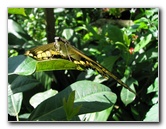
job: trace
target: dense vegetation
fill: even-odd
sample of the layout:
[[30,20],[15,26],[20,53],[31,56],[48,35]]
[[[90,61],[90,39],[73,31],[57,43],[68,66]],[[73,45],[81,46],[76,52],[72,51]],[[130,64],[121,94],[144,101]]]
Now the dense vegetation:
[[[159,86],[158,69],[158,9],[154,8],[145,9],[105,8],[78,8],[72,9],[58,8],[54,9],[32,8],[28,8],[24,9],[20,8],[9,8],[8,11],[8,95],[8,111],[9,121],[13,120],[22,121],[67,121],[142,121],[159,121],[158,86]],[[101,64],[136,91],[137,96],[121,86],[117,82],[111,78],[107,80],[94,70],[88,68],[85,72],[74,69],[70,70],[73,65],[68,62],[59,59],[55,68],[51,71],[46,68],[43,70],[35,69],[40,63],[33,59],[24,55],[25,51],[36,46],[53,42],[55,36],[65,37],[74,46],[85,53],[88,56]],[[52,61],[48,61],[45,65],[52,65]],[[69,64],[65,71],[65,66],[60,64]],[[39,66],[43,69],[43,64]]]

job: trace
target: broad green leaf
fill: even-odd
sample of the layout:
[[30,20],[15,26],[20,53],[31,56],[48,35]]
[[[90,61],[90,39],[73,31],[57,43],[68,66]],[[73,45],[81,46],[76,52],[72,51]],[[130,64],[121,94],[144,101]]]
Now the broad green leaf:
[[20,55],[19,56],[13,57],[8,59],[8,75],[16,74],[21,75],[30,75],[34,73],[35,71],[37,72],[41,71],[45,71],[62,70],[83,70],[83,68],[77,65],[70,61],[62,59],[52,59],[48,60],[38,61],[28,56]]
[[37,71],[45,71],[60,70],[83,70],[83,69],[72,62],[67,60],[61,59],[52,59],[54,60],[49,60],[37,61],[36,70]]
[[117,27],[112,25],[108,25],[108,31],[109,39],[113,41],[114,43],[117,42],[123,42],[123,35],[121,30]]
[[143,37],[139,43],[137,43],[134,49],[134,52],[138,52],[139,50],[143,48],[151,41],[152,35],[153,34],[149,34],[147,37]]
[[149,111],[148,111],[144,120],[142,121],[151,122],[159,122],[159,106],[160,105],[157,104],[153,105]]
[[25,16],[26,16],[24,8],[8,8],[8,13],[11,14],[19,14]]
[[[129,104],[134,101],[134,100],[136,96],[135,94],[131,92],[127,89],[123,87],[120,95],[121,97],[122,102],[127,106]],[[128,83],[128,85],[131,89],[135,91],[134,84],[134,83],[137,84],[137,81],[135,79],[131,78],[129,78],[126,83],[127,85]]]
[[30,116],[30,113],[27,113],[19,115],[19,120],[22,121],[27,121],[29,116]]
[[88,113],[101,111],[110,107],[113,106],[116,101],[116,97],[117,98],[115,94],[111,92],[109,88],[105,86],[104,85],[89,81],[77,81],[79,82],[74,83],[66,88],[66,89],[60,92],[56,95],[55,96],[48,99],[39,105],[38,106],[32,113],[29,118],[29,120],[37,121],[35,120],[42,121],[52,121],[50,120],[62,121],[66,120],[66,116],[63,107],[63,98],[65,98],[67,99],[70,93],[75,90],[76,91],[75,94],[74,106],[78,107],[78,106],[82,105],[82,107],[81,107],[78,115]]
[[[15,75],[13,79],[13,75],[10,75],[8,78],[9,88],[8,86],[9,93],[8,91],[8,96],[12,94],[18,93],[19,92],[23,92],[29,90],[33,88],[40,83],[40,82],[35,79],[31,78],[33,77],[25,76],[19,76]],[[12,82],[11,80],[12,77]]]
[[31,75],[33,72],[34,74],[34,72],[36,68],[36,61],[29,57],[23,55],[19,55],[19,56],[8,58],[8,75],[16,74],[21,75]]
[[8,114],[12,115],[10,116],[14,116],[18,117],[18,113],[20,112],[22,101],[23,97],[22,93],[18,93],[8,96]]
[[83,121],[87,121],[102,122],[107,121],[108,118],[113,108],[113,106],[105,110],[98,112],[91,113],[79,115],[80,120]]
[[[23,50],[26,45],[25,44],[31,40],[30,38],[25,31],[21,26],[20,24],[19,24],[15,21],[11,19],[8,19],[8,50],[15,50],[17,52],[19,50]],[[10,55],[11,54],[7,55],[10,56]]]
[[147,94],[150,93],[155,92],[155,96],[151,99],[152,103],[155,104],[159,101],[158,92],[159,94],[159,82],[158,77],[157,77],[154,82],[154,83],[149,86],[147,90]]
[[57,94],[58,92],[58,91],[50,89],[51,90],[49,90],[35,94],[32,98],[31,96],[30,103],[35,109],[41,102],[42,102],[47,99]]
[[119,57],[120,56],[108,56],[110,57],[105,57],[101,63],[104,67],[105,67],[110,71],[112,71],[113,66],[116,61]]
[[62,37],[63,36],[68,40],[73,36],[74,32],[74,30],[72,29],[64,29],[62,33]]
[[146,61],[154,58],[158,58],[158,48],[154,48],[147,50],[147,51],[140,54],[139,55],[137,59],[135,60],[139,63],[146,62]]
[[147,93],[155,92],[159,92],[158,91],[159,82],[158,77],[157,77],[154,82],[154,83],[149,86],[147,90]]

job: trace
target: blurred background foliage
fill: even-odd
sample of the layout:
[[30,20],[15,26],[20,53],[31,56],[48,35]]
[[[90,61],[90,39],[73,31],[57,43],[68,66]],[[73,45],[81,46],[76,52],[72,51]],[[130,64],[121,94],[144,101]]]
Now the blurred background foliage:
[[[21,116],[25,119],[24,114],[29,114],[33,111],[33,107],[29,103],[29,99],[38,92],[42,92],[53,89],[59,92],[61,91],[71,84],[79,80],[89,80],[106,85],[118,96],[117,100],[114,106],[107,114],[107,121],[159,121],[158,94],[158,88],[159,84],[158,73],[158,19],[159,11],[157,8],[135,8],[137,9],[129,8],[57,8],[53,9],[49,8],[38,8],[12,9],[8,8],[8,57],[12,57],[24,54],[25,51],[36,46],[49,43],[54,42],[54,37],[57,36],[63,37],[70,41],[72,44],[91,58],[97,61],[115,74],[119,78],[129,85],[135,87],[137,93],[140,97],[135,99],[134,97],[128,98],[127,93],[112,79],[106,80],[96,72],[90,69],[84,72],[72,70],[70,71],[58,71],[34,73],[28,81],[33,87],[26,89],[18,103],[21,103],[17,111],[21,120]],[[9,79],[9,84],[16,77],[10,76]],[[16,116],[9,112],[9,120],[13,120],[11,116]]]

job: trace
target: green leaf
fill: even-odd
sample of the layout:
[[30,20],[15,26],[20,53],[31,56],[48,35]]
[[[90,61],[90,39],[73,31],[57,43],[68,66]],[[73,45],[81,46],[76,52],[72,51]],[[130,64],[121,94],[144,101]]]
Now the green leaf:
[[71,121],[73,117],[77,114],[79,113],[77,112],[79,112],[82,105],[81,105],[77,107],[72,106],[74,105],[75,93],[75,91],[72,91],[69,96],[67,102],[65,98],[63,98],[63,104],[66,115],[66,119],[69,121],[70,119]]
[[129,48],[131,41],[131,40],[127,34],[125,33],[124,32],[123,37],[124,41],[127,47],[128,46]]
[[70,93],[75,90],[76,91],[75,94],[74,106],[78,107],[78,106],[82,105],[82,107],[81,107],[78,115],[88,113],[101,111],[110,107],[113,106],[116,101],[116,97],[117,98],[115,94],[111,92],[109,88],[105,86],[104,85],[89,81],[79,81],[75,83],[74,83],[66,88],[66,89],[60,92],[56,95],[55,96],[48,99],[39,105],[38,106],[32,113],[29,118],[29,120],[47,121],[55,120],[58,121],[62,121],[66,120],[66,117],[65,112],[63,108],[63,98],[65,98],[67,99]]
[[89,32],[93,35],[95,39],[100,39],[100,36],[97,32],[97,28],[96,27],[92,27],[91,25],[86,24],[86,27]]
[[158,103],[159,97],[158,99],[159,88],[159,84],[158,80],[159,82],[158,78],[159,77],[157,77],[154,82],[154,83],[149,86],[147,90],[147,94],[150,93],[155,92],[155,96],[151,99],[152,103],[154,104]]
[[47,99],[57,94],[58,92],[58,91],[50,89],[51,90],[49,90],[35,94],[32,98],[31,96],[30,103],[35,109],[41,102],[42,102]]
[[110,71],[112,71],[112,69],[114,65],[114,64],[119,57],[120,56],[108,56],[110,57],[105,57],[101,63],[101,65],[102,65],[108,69]]
[[147,93],[158,92],[158,90],[159,82],[158,77],[157,77],[154,82],[154,83],[149,86],[147,90]]
[[37,71],[45,71],[60,70],[83,70],[82,68],[70,61],[62,59],[52,59],[54,60],[49,60],[37,61],[36,70]]
[[117,27],[112,25],[108,25],[108,31],[109,39],[113,41],[114,43],[117,42],[123,42],[123,35],[121,30]]
[[24,8],[8,8],[8,13],[11,14],[19,14],[25,16],[26,16]]
[[149,111],[148,111],[144,120],[144,121],[149,122],[159,122],[159,107],[158,103],[154,105],[153,105]]
[[55,79],[54,75],[52,71],[47,71],[49,72],[45,71],[47,72],[35,72],[33,75],[35,78],[37,80],[43,85],[45,89],[51,89],[51,85],[52,83]]
[[8,75],[18,74],[19,75],[30,75],[34,73],[36,69],[36,72],[42,71],[46,71],[61,70],[83,70],[83,68],[77,65],[70,61],[62,59],[52,59],[48,60],[38,61],[28,56],[21,55],[14,57],[8,59]]
[[143,37],[139,43],[137,44],[136,45],[134,49],[134,52],[136,52],[143,48],[151,41],[152,35],[153,34],[149,34],[147,37]]
[[102,122],[107,121],[108,118],[113,108],[113,106],[105,110],[98,112],[91,113],[79,115],[80,120],[83,121],[89,121],[98,122]]
[[146,61],[151,59],[158,58],[158,48],[152,48],[140,54],[139,55],[137,59],[135,60],[139,63],[146,62]]
[[34,74],[34,72],[36,68],[36,61],[29,57],[23,55],[19,55],[19,56],[8,58],[8,75],[16,74],[21,75],[31,75],[33,72]]
[[22,93],[18,93],[8,96],[8,114],[12,115],[10,116],[14,116],[18,117],[18,113],[20,112],[22,101],[23,97]]
[[22,121],[27,121],[29,116],[30,116],[30,113],[27,113],[19,115],[19,120]]
[[[120,95],[121,97],[122,102],[127,106],[129,104],[134,101],[134,100],[136,96],[135,94],[131,92],[127,89],[123,87]],[[137,84],[137,81],[135,79],[131,78],[129,78],[126,83],[126,85],[127,83],[129,87],[134,91],[135,91],[134,84],[134,83]]]
[[9,85],[8,90],[8,96],[19,92],[23,92],[29,90],[33,88],[40,83],[40,82],[35,79],[31,78],[33,77],[25,76],[20,76],[14,75],[14,77],[10,75],[8,78],[9,82],[8,80]]
[[74,32],[74,30],[72,29],[64,29],[62,33],[62,37],[63,36],[68,40],[73,36]]

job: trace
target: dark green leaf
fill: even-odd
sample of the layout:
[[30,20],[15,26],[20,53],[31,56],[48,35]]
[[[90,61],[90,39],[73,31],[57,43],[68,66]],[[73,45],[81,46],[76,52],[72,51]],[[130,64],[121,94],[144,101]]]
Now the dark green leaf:
[[8,75],[16,74],[21,75],[31,75],[33,72],[34,74],[34,72],[36,68],[36,61],[29,57],[23,55],[19,55],[19,56],[9,58],[8,61]]
[[119,57],[120,56],[109,56],[105,58],[104,58],[102,62],[100,63],[110,71],[112,71],[113,65],[114,67],[114,64]]
[[33,88],[40,83],[38,82],[40,81],[36,81],[38,80],[31,78],[33,77],[25,76],[15,76],[14,80],[10,83],[10,81],[12,77],[13,76],[9,76],[9,80],[8,84],[9,82],[9,87],[10,89],[8,95],[8,96],[12,94],[18,93],[19,92],[23,92],[29,90]]
[[117,27],[112,25],[108,25],[108,31],[109,39],[113,41],[114,43],[117,42],[123,42],[123,35],[121,30]]
[[[50,98],[42,103],[34,110],[29,118],[29,120],[49,121],[53,120],[62,121],[66,120],[66,116],[64,111],[63,108],[63,100],[61,99],[65,98],[67,99],[70,93],[75,90],[76,91],[74,105],[75,107],[82,105],[81,110],[80,108],[79,114],[101,111],[110,107],[116,102],[116,96],[115,94],[111,92],[109,88],[101,84],[96,83],[89,81],[79,81],[75,83],[74,83],[70,86],[66,88],[66,89],[59,93],[55,96],[51,98]],[[51,107],[50,105],[51,103]]]

